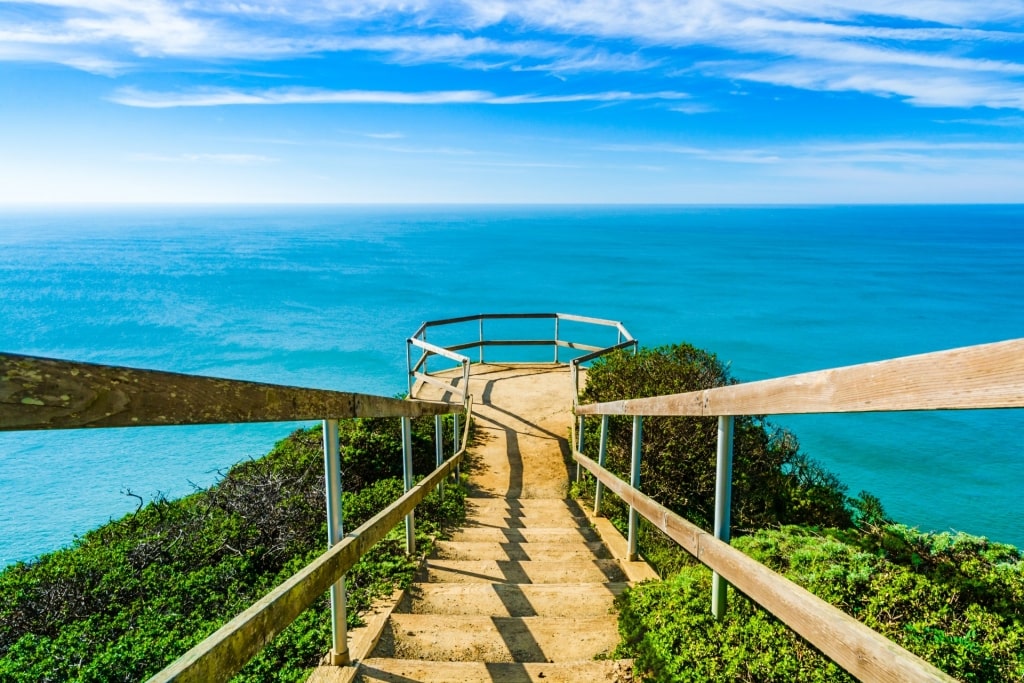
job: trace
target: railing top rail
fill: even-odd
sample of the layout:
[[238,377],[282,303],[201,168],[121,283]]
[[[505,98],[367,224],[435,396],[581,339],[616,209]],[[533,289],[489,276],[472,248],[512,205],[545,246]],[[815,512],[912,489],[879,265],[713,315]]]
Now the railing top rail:
[[458,363],[467,363],[471,360],[466,356],[456,353],[450,349],[439,346],[414,337],[409,337],[408,342],[417,347],[426,350],[433,354],[441,356]]
[[621,322],[607,319],[589,317],[563,313],[551,312],[541,313],[485,313],[423,322],[412,336],[419,337],[428,328],[481,320],[537,319],[557,319],[611,327],[615,327],[630,339],[632,338]]
[[576,406],[578,415],[678,415],[697,416],[910,411],[1024,407],[1024,338],[793,375],[779,378],[685,393]]
[[463,404],[404,400],[374,395],[279,385],[0,353],[0,431],[83,428],[88,427],[126,427],[295,421],[360,417],[420,416],[464,412]]

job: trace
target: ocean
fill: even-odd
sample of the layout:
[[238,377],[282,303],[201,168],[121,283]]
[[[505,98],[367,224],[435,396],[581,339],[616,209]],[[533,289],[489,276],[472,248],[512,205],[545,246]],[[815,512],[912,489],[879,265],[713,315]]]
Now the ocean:
[[[492,312],[564,312],[620,320],[644,346],[686,341],[716,353],[745,381],[1024,336],[1024,206],[648,207],[372,206],[364,207],[179,207],[1,210],[0,218],[0,351],[296,385],[393,395],[405,391],[405,340],[424,320]],[[262,455],[297,424],[0,433],[0,566],[65,546],[87,530],[136,508],[138,496],[179,496],[211,483],[232,463]],[[773,421],[794,430],[806,452],[838,475],[852,492],[872,491],[897,520],[926,529],[964,531],[1024,546],[1021,500],[1024,490],[1024,410],[782,417]]]

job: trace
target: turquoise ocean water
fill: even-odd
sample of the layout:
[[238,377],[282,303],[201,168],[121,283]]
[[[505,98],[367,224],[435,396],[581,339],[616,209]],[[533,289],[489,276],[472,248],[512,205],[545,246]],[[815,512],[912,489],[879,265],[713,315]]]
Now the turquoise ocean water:
[[[98,209],[0,212],[0,351],[391,395],[405,390],[405,340],[423,320],[485,312],[559,311],[621,320],[645,346],[685,340],[716,352],[742,381],[1024,336],[1024,206],[942,207],[694,208],[457,207]],[[135,508],[127,493],[176,496],[215,481],[219,469],[261,454],[294,424],[0,433],[0,565],[69,544],[77,534]],[[854,493],[864,488],[878,495],[894,517],[926,529],[959,529],[1024,546],[1024,410],[912,414],[779,417],[776,421],[794,429],[806,451],[838,474]]]

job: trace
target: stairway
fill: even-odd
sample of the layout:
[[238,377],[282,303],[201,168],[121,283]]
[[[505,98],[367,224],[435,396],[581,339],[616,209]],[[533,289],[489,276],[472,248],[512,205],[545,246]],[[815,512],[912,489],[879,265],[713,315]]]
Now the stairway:
[[629,680],[630,662],[594,661],[595,656],[611,652],[619,641],[612,601],[626,586],[626,575],[580,509],[571,500],[470,498],[467,525],[449,541],[439,542],[415,583],[390,618],[371,658],[363,660],[360,670],[363,681],[384,682],[429,681],[604,681]]
[[[413,584],[381,625],[379,639],[368,656],[361,655],[355,671],[360,681],[395,683],[436,682],[525,682],[632,681],[632,661],[594,658],[612,652],[619,641],[613,600],[633,581],[657,577],[644,562],[624,562],[625,541],[605,518],[594,518],[566,495],[573,470],[567,438],[572,418],[572,392],[567,367],[551,365],[474,365],[469,388],[474,397],[475,436],[466,467],[470,475],[466,525],[448,540],[438,541]],[[311,681],[344,680],[337,668],[321,667]],[[413,394],[418,398],[443,398],[436,386],[418,385]]]

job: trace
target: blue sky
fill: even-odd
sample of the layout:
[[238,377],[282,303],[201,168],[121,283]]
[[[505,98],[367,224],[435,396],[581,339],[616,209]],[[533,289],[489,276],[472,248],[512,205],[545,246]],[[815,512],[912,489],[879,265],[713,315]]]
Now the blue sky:
[[55,0],[29,3],[0,0],[0,203],[479,202],[694,203],[1024,202],[1024,0],[653,0],[586,2],[567,0],[480,1],[208,0]]

